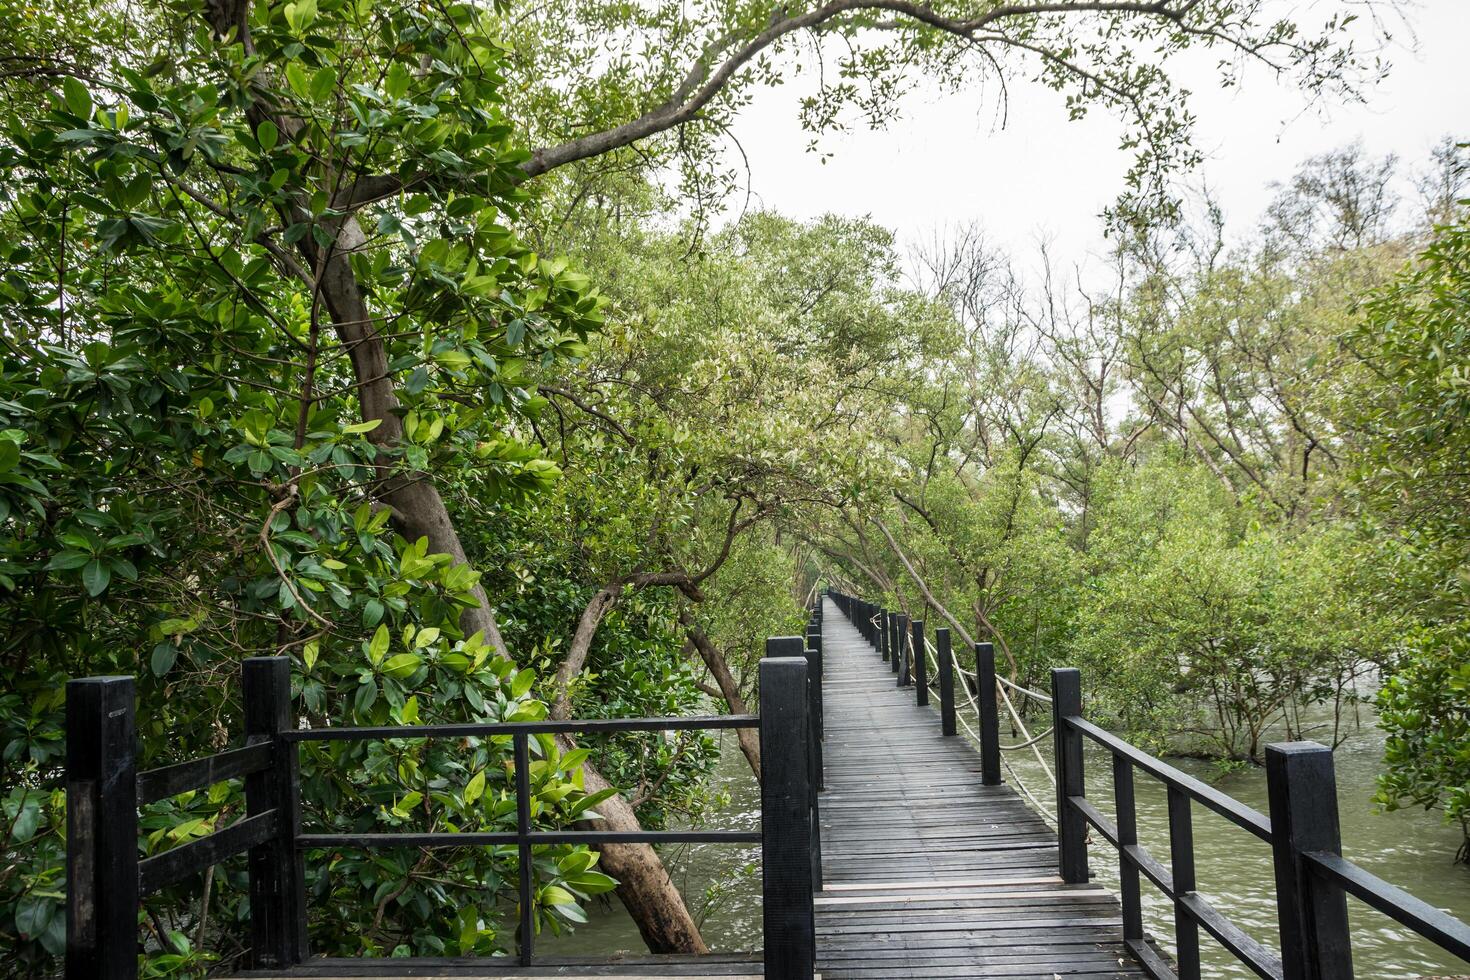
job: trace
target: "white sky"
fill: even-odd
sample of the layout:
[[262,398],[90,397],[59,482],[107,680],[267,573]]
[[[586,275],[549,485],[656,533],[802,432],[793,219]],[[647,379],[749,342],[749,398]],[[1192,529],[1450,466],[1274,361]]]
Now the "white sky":
[[[1082,261],[1105,250],[1098,214],[1116,198],[1131,157],[1117,147],[1122,128],[1112,115],[1096,111],[1080,122],[1067,121],[1060,94],[1023,80],[1011,85],[1008,123],[999,129],[994,105],[975,91],[952,95],[920,90],[905,100],[903,117],[885,131],[860,130],[822,140],[830,159],[804,151],[811,137],[799,128],[797,102],[806,85],[799,82],[762,92],[740,116],[733,130],[750,160],[752,203],[803,219],[829,212],[869,216],[898,232],[901,243],[912,244],[959,222],[979,221],[991,241],[1025,260],[1045,238],[1064,262]],[[1406,163],[1417,167],[1443,135],[1470,140],[1470,0],[1424,0],[1407,15],[1418,44],[1388,51],[1393,70],[1386,82],[1368,93],[1368,105],[1330,106],[1305,112],[1301,94],[1260,69],[1247,75],[1239,89],[1221,90],[1205,73],[1181,81],[1193,90],[1197,143],[1207,160],[1188,181],[1208,183],[1237,231],[1248,231],[1272,196],[1271,181],[1288,179],[1303,159],[1361,138],[1371,155],[1397,152]]]

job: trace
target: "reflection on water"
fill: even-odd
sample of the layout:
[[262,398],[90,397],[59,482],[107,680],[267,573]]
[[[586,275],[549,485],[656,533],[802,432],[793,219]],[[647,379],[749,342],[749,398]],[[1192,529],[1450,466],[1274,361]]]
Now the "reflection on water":
[[[1369,802],[1381,761],[1382,735],[1365,716],[1365,726],[1335,752],[1344,852],[1349,858],[1428,903],[1470,919],[1470,868],[1452,864],[1460,833],[1434,813],[1418,811],[1380,812]],[[703,844],[666,849],[665,858],[685,897],[703,920],[704,935],[712,948],[725,951],[759,949],[761,926],[758,846]],[[1194,826],[1198,883],[1201,894],[1243,929],[1274,950],[1278,945],[1270,850],[1264,843],[1196,804]],[[1356,975],[1361,978],[1404,978],[1469,973],[1466,964],[1433,948],[1393,921],[1350,899]],[[549,954],[601,954],[644,949],[635,926],[615,898],[590,912],[591,922],[570,936],[540,939],[537,950]],[[727,830],[759,828],[759,789],[729,733],[716,777],[731,795],[729,810],[711,817],[710,824]],[[1167,814],[1163,787],[1145,774],[1135,772],[1140,842],[1168,865]],[[1263,812],[1268,811],[1264,770],[1252,768],[1220,776],[1210,764],[1189,760],[1170,760],[1182,769]],[[1089,742],[1086,760],[1088,795],[1112,818],[1110,761],[1105,752]],[[1145,878],[1142,882],[1147,927],[1165,948],[1172,948],[1172,910]],[[1254,976],[1200,931],[1204,972],[1209,977],[1240,978]],[[1048,805],[1053,797],[1035,757],[1026,752],[1007,754],[1016,774]],[[1113,851],[1094,834],[1091,856],[1094,878],[1117,892],[1117,865]]]

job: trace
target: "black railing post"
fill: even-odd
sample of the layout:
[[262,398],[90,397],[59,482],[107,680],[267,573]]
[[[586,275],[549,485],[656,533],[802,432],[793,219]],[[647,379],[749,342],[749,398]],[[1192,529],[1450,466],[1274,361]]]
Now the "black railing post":
[[1322,980],[1353,975],[1350,937],[1345,896],[1339,885],[1311,873],[1302,855],[1311,852],[1342,853],[1332,751],[1314,742],[1274,743],[1266,747],[1267,779],[1284,980]]
[[277,830],[273,838],[249,850],[247,861],[250,901],[250,961],[254,969],[283,968],[302,961],[306,955],[304,863],[295,846],[299,827],[299,773],[297,746],[282,739],[282,733],[294,727],[290,698],[290,660],[284,656],[247,658],[241,669],[245,735],[247,742],[272,742],[273,757],[271,767],[248,775],[245,780],[246,813],[251,816],[275,810]]
[[806,655],[809,667],[809,683],[812,738],[812,752],[814,760],[814,777],[817,790],[825,790],[823,747],[824,737],[823,670],[822,638],[819,632],[806,638]]
[[880,640],[879,651],[884,662],[889,661],[891,653],[892,615],[886,608],[879,611],[878,625],[880,632]]
[[1168,785],[1166,793],[1172,878],[1175,895],[1174,901],[1175,947],[1175,972],[1178,980],[1200,980],[1201,970],[1198,924],[1183,900],[1197,890],[1191,799],[1183,790],[1174,785]]
[[534,958],[535,914],[533,898],[534,888],[534,869],[532,847],[529,836],[531,829],[531,801],[529,735],[515,732],[512,736],[517,822],[519,926],[518,948],[520,965],[524,967],[532,966]]
[[[904,655],[901,639],[903,635],[903,618],[900,613],[894,612],[889,614],[889,624],[888,637],[890,652],[890,671],[898,675]],[[902,683],[901,677],[898,683]]]
[[768,657],[760,663],[759,674],[762,762],[762,895],[764,939],[764,976],[769,980],[811,980],[815,971],[814,886],[810,856],[813,818],[808,768],[807,665],[801,657]]
[[975,644],[975,653],[979,731],[981,747],[983,785],[998,785],[1002,784],[999,741],[999,719],[993,643],[984,642]]
[[1145,942],[1141,906],[1140,875],[1138,867],[1126,854],[1126,849],[1137,845],[1138,841],[1133,766],[1131,760],[1122,755],[1113,755],[1113,784],[1117,827],[1119,842],[1119,874],[1124,944],[1130,947]]
[[67,902],[65,975],[68,980],[133,980],[137,977],[139,897],[137,791],[135,748],[135,694],[133,677],[118,676],[69,680],[66,689]]
[[1059,845],[1059,873],[1065,883],[1086,883],[1089,879],[1086,843],[1087,824],[1083,815],[1069,803],[1069,797],[1085,795],[1082,735],[1064,720],[1082,713],[1080,673],[1076,668],[1054,668],[1051,673],[1052,688],[1057,814]]
[[953,659],[949,629],[939,627],[935,632],[939,678],[941,724],[942,736],[953,736],[957,734],[954,682]]
[[809,804],[811,811],[808,857],[811,868],[814,890],[821,890],[820,802],[818,792],[820,786],[822,760],[816,724],[816,709],[820,679],[814,676],[816,667],[806,654],[803,637],[769,637],[766,642],[766,657],[800,660],[806,668],[807,678],[801,689],[805,698],[806,729],[803,744],[806,750],[809,793]]
[[898,687],[907,688],[910,677],[910,671],[908,671],[908,663],[913,657],[913,649],[908,643],[908,617],[902,614],[898,619],[897,633],[898,645]]
[[913,676],[916,689],[916,701],[919,706],[928,706],[929,700],[927,665],[927,653],[925,641],[923,620],[914,620],[911,626],[911,632],[913,655]]

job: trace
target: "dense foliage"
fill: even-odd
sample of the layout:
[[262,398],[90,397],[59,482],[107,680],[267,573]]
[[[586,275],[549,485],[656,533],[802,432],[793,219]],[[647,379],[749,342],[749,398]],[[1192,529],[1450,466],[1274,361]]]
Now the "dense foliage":
[[[1110,720],[1161,749],[1253,760],[1273,733],[1333,738],[1365,675],[1391,671],[1378,700],[1391,741],[1383,798],[1466,814],[1464,578],[1465,232],[1456,219],[1463,167],[1456,147],[1443,148],[1421,220],[1394,222],[1389,171],[1351,149],[1306,165],[1248,244],[1225,250],[1218,223],[1149,225],[1176,210],[1164,180],[1195,153],[1164,65],[1186,47],[1227,47],[1294,73],[1312,93],[1352,93],[1377,67],[1354,51],[1351,16],[1306,29],[1259,0],[1081,5],[972,3],[974,10],[895,20],[891,3],[750,6],[173,0],[150,4],[0,4],[0,319],[0,838],[0,945],[20,975],[48,974],[63,943],[63,682],[106,672],[139,677],[139,766],[164,764],[238,744],[238,663],[255,654],[290,656],[299,725],[661,715],[758,707],[754,668],[766,636],[793,632],[818,581],[840,582],[997,644],[1010,674],[1035,685],[1051,664],[1077,663]],[[720,151],[723,128],[752,92],[832,59],[802,115],[815,134],[857,115],[885,124],[909,80],[1039,77],[1079,116],[1095,105],[1121,114],[1138,161],[1121,201],[1116,281],[1093,295],[1029,285],[968,231],[909,262],[887,229],[840,215],[804,223],[757,211],[714,224],[733,179]],[[342,955],[487,954],[514,948],[516,864],[512,849],[308,853],[312,947]],[[312,743],[302,751],[307,830],[500,830],[514,823],[509,746],[497,739]],[[554,827],[596,819],[620,831],[706,821],[722,802],[708,787],[720,746],[701,734],[536,741],[534,818]],[[590,898],[616,888],[653,949],[703,949],[694,916],[650,846],[536,849],[536,928],[575,926]],[[239,860],[149,898],[138,919],[147,975],[190,976],[239,961],[248,911]],[[139,852],[156,855],[240,818],[242,787],[228,781],[144,808]],[[756,735],[741,731],[738,746],[758,772]]]
[[1371,528],[1385,531],[1404,544],[1397,561],[1383,565],[1396,601],[1412,603],[1420,627],[1405,637],[1390,665],[1393,671],[1378,696],[1382,725],[1390,736],[1380,798],[1385,804],[1439,807],[1466,830],[1466,841],[1459,858],[1470,859],[1470,478],[1464,463],[1470,456],[1470,227],[1462,222],[1441,227],[1414,267],[1369,300],[1360,332],[1354,337],[1373,379],[1363,421],[1367,433],[1359,477]]
[[1025,284],[974,235],[919,257],[920,272],[964,328],[960,342],[895,391],[872,438],[894,465],[839,515],[814,515],[810,527],[842,581],[974,640],[991,640],[1012,678],[1044,689],[1048,667],[1080,666],[1094,712],[1157,750],[1205,754],[1228,764],[1260,760],[1267,740],[1311,737],[1338,745],[1374,694],[1389,740],[1380,803],[1437,807],[1463,826],[1466,817],[1465,584],[1465,235],[1463,221],[1464,149],[1446,142],[1419,176],[1420,202],[1399,199],[1394,160],[1374,161],[1355,146],[1308,162],[1283,189],[1257,234],[1227,249],[1218,212],[1207,208],[1203,222],[1122,242],[1112,284],[1093,294]]

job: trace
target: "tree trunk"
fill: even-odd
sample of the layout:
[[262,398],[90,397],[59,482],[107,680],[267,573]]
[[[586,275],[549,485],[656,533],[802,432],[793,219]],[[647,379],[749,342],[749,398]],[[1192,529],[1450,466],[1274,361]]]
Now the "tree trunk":
[[[732,714],[750,714],[748,706],[742,695],[725,658],[704,631],[697,626],[687,612],[681,612],[680,621],[685,628],[688,638],[707,666]],[[758,729],[736,728],[738,745],[757,780],[761,780],[761,749]]]
[[[680,893],[653,847],[646,844],[607,844],[598,846],[601,870],[620,882],[616,892],[631,916],[649,950],[654,953],[709,953],[708,949]],[[578,822],[581,829],[637,831],[642,829],[629,801],[619,792],[597,806],[601,820]],[[589,764],[583,764],[584,788],[590,793],[609,788],[610,784]]]

